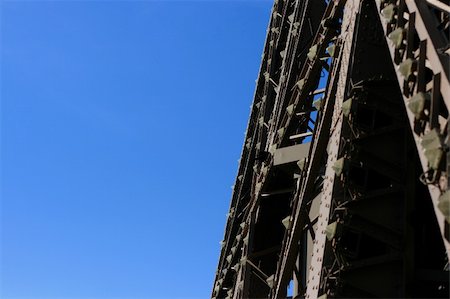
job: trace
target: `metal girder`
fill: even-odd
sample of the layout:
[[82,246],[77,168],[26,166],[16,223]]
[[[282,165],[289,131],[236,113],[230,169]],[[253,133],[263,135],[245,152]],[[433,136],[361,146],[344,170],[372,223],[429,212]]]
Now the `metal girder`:
[[[421,142],[425,134],[435,128],[446,138],[445,126],[448,126],[448,121],[439,125],[439,103],[445,104],[446,111],[450,111],[450,91],[449,74],[450,60],[448,55],[438,53],[438,49],[448,47],[448,41],[436,30],[436,23],[425,1],[406,0],[394,1],[390,5],[402,7],[403,16],[397,15],[396,20],[389,20],[382,15],[382,10],[387,3],[382,4],[381,0],[376,0],[380,15],[379,15],[388,43],[393,63],[396,67],[396,72],[399,84],[402,91],[406,107],[412,98],[420,92],[430,92],[433,97],[429,115],[424,117],[425,126],[417,132],[417,117],[411,109],[406,109],[416,145],[424,173],[434,170],[430,166]],[[438,221],[443,241],[446,248],[447,256],[450,257],[450,233],[445,231],[446,224],[445,215],[438,209],[439,198],[447,189],[447,184],[442,184],[441,179],[448,180],[448,173],[441,172],[427,185],[432,199],[436,217]],[[389,34],[397,28],[405,28],[411,37],[405,36],[401,44],[397,48],[389,38]],[[402,73],[399,66],[408,59],[417,60],[418,67],[414,75],[406,77]],[[425,76],[425,64],[433,74],[433,84],[430,89],[426,87]],[[414,51],[414,41],[413,36],[416,34],[420,41],[420,48]],[[401,21],[405,16],[408,20]],[[398,50],[404,50],[401,55]],[[417,56],[412,52],[418,52]],[[442,96],[442,102],[438,98]],[[415,86],[410,88],[411,83]]]
[[342,44],[341,48],[342,54],[341,66],[335,97],[330,137],[329,141],[327,165],[325,176],[323,192],[320,207],[318,227],[313,252],[309,277],[309,282],[307,282],[306,298],[317,298],[319,294],[319,286],[321,278],[322,266],[326,240],[326,228],[328,224],[333,193],[334,184],[336,176],[333,167],[338,159],[339,153],[339,147],[341,139],[341,131],[343,119],[342,109],[342,105],[344,101],[346,88],[348,83],[347,76],[351,59],[352,42],[353,42],[355,23],[356,18],[354,16],[359,12],[360,0],[348,0],[345,5],[344,10],[344,18],[342,22],[342,33],[341,31]]
[[[403,216],[413,212],[416,205],[427,211],[427,204],[416,198],[429,198],[417,184],[416,148],[424,174],[420,178],[428,187],[443,243],[449,254],[445,217],[438,208],[439,200],[450,184],[447,171],[450,164],[443,153],[438,164],[430,162],[430,154],[423,152],[422,145],[434,128],[440,141],[438,150],[446,151],[450,96],[449,82],[448,43],[441,31],[448,30],[448,5],[438,0],[276,0],[272,10],[258,79],[226,226],[218,268],[211,298],[286,298],[289,282],[294,279],[294,298],[316,298],[340,293],[379,297],[383,290],[377,291],[365,277],[385,272],[386,295],[392,296],[393,282],[400,274],[402,293],[421,294],[415,287],[406,288],[407,282],[420,281],[430,290],[439,282],[445,283],[443,272],[439,269],[440,257],[429,258],[434,270],[425,271],[416,258],[427,256],[428,251],[420,253],[414,242],[418,235],[406,223],[402,229],[398,228],[394,214],[401,210]],[[412,164],[405,170],[395,160],[395,138],[401,138],[406,121],[366,132],[366,128],[352,127],[353,123],[369,121],[369,109],[382,114],[384,109],[357,100],[357,91],[365,88],[367,82],[373,79],[381,82],[387,68],[396,67],[396,76],[407,108],[417,95],[425,94],[421,111],[406,108],[410,127],[414,133],[415,147],[408,152]],[[390,253],[352,260],[348,265],[344,265],[349,253],[339,246],[351,231],[361,244],[381,242],[392,249]],[[429,252],[433,255],[440,250],[439,243],[433,236],[434,220],[427,214],[422,226],[431,236],[423,242],[435,245]],[[393,65],[384,60],[368,67],[371,52],[384,51],[386,39],[388,43]],[[377,180],[380,187],[386,179],[392,186],[375,190],[364,189],[365,184],[372,184],[373,170],[383,173]],[[371,35],[371,31],[361,25],[377,23],[380,17],[385,36]],[[356,180],[361,186],[339,174],[347,167],[356,173]],[[343,292],[335,283],[340,275],[346,278],[348,290]],[[322,70],[329,72],[326,87],[318,86]],[[390,213],[380,222],[374,216],[382,207]],[[404,198],[405,207],[391,205],[395,196]],[[323,100],[314,106],[312,102],[317,94],[323,94]],[[360,10],[375,3],[379,11]],[[401,237],[408,245],[406,250],[397,244]],[[410,70],[406,77],[404,62],[409,59]],[[378,146],[379,141],[390,145],[390,151]],[[313,137],[309,146],[303,143],[308,136]],[[393,5],[393,11],[382,11],[387,5]],[[389,35],[400,28],[401,35]],[[365,235],[377,241],[364,241]],[[363,65],[364,76],[358,69]],[[400,268],[392,264],[403,263]],[[306,160],[296,163],[306,155]]]
[[274,153],[274,160],[273,165],[275,166],[289,163],[293,162],[297,162],[307,157],[307,156],[309,152],[310,143],[302,143],[304,144],[300,144],[282,148],[278,148]]

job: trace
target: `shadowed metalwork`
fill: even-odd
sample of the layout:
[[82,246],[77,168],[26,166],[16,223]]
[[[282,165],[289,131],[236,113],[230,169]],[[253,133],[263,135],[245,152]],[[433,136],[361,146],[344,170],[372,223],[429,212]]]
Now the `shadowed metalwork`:
[[449,298],[449,179],[450,163],[448,130],[450,99],[449,70],[450,63],[449,24],[450,7],[448,0],[276,0],[272,9],[261,66],[228,218],[211,298],[406,298]]

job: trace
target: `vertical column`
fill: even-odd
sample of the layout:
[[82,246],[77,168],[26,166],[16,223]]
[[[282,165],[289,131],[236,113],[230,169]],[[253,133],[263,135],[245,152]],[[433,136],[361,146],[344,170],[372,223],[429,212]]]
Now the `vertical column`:
[[342,61],[339,76],[331,128],[331,135],[329,140],[327,165],[322,196],[320,204],[320,208],[317,231],[314,242],[313,253],[307,282],[306,299],[312,299],[318,297],[321,276],[322,262],[326,241],[326,237],[325,230],[328,224],[332,196],[335,179],[335,172],[333,167],[337,160],[340,142],[343,115],[342,114],[342,104],[344,100],[347,82],[347,74],[349,69],[356,16],[359,10],[360,0],[348,0],[344,8],[344,16],[342,24],[342,30],[340,38],[342,41]]

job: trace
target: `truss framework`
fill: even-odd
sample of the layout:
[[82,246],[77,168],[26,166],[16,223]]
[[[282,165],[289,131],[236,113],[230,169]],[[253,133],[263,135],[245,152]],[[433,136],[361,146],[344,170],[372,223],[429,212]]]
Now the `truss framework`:
[[275,0],[271,15],[252,107],[227,221],[218,267],[211,297],[216,298],[421,297],[449,297],[448,260],[450,255],[449,230],[450,213],[448,127],[450,100],[449,69],[449,2],[434,0]]

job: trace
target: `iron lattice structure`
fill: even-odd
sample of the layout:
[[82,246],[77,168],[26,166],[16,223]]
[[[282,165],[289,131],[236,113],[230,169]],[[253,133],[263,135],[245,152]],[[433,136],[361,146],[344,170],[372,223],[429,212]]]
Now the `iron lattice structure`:
[[276,0],[272,10],[251,112],[233,193],[211,298],[381,298],[406,297],[449,298],[449,259],[450,183],[449,119],[450,97],[449,70],[450,65],[449,22],[450,8],[449,0]]

